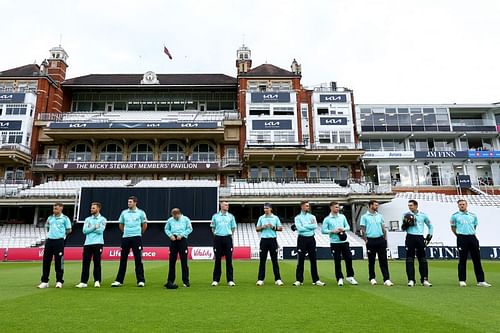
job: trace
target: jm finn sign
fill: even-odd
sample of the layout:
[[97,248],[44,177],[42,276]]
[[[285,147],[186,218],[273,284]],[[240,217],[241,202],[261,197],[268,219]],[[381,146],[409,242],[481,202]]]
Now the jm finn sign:
[[54,170],[144,170],[149,169],[172,170],[204,170],[217,169],[219,165],[215,162],[68,162],[64,163],[54,163]]

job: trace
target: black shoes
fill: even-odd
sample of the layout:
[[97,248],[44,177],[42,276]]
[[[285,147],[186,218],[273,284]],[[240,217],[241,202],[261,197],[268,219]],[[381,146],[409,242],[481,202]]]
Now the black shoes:
[[164,286],[165,288],[170,289],[177,289],[178,287],[178,285],[169,281],[170,282],[167,282]]

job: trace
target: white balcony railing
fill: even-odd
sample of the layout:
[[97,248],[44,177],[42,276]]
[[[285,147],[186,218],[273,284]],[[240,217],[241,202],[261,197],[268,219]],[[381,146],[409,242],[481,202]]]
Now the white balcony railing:
[[0,143],[0,150],[4,150],[3,151],[7,150],[11,151],[9,150],[19,151],[26,154],[31,155],[31,149],[28,147],[21,144],[10,144],[12,143],[4,144]]
[[94,112],[71,112],[49,113],[39,113],[37,120],[43,121],[60,122],[128,122],[132,121],[151,122],[215,122],[227,120],[240,120],[240,113],[236,110],[222,110],[218,111],[181,111],[177,112],[171,111],[132,111]]
[[190,164],[204,164],[208,163],[212,164],[216,164],[218,168],[235,167],[241,167],[242,163],[239,158],[227,158],[212,160],[183,160],[175,161],[159,160],[137,161],[122,160],[120,161],[102,161],[82,160],[78,160],[58,159],[48,158],[44,155],[37,155],[34,160],[33,163],[34,166],[42,167],[46,167],[53,168],[55,164],[68,163],[89,163],[102,165],[103,164],[110,164],[117,165],[121,164],[126,165],[138,164],[157,163],[167,163]]

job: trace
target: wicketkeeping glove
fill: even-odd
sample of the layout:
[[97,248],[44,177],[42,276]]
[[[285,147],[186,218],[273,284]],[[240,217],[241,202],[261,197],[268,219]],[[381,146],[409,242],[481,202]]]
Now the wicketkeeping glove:
[[428,246],[428,245],[430,242],[432,238],[432,235],[431,234],[427,234],[427,235],[424,240],[424,245],[427,246]]

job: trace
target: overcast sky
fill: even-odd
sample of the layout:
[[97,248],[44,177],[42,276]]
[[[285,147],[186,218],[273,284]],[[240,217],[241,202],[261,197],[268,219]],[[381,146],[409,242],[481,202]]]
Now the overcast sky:
[[[356,103],[483,103],[500,102],[500,0],[385,0],[229,1],[196,0],[158,1],[114,1],[102,0],[62,1],[8,0],[1,3],[2,36],[0,70],[43,61],[52,46],[58,45],[62,34],[62,45],[69,54],[68,77],[99,73],[142,73],[149,70],[159,73],[222,73],[236,77],[235,58],[237,49],[243,42],[251,48],[254,67],[267,62],[289,70],[294,57],[302,66],[302,85],[309,87],[332,81],[354,90]],[[175,59],[169,60],[162,51],[164,42]]]

